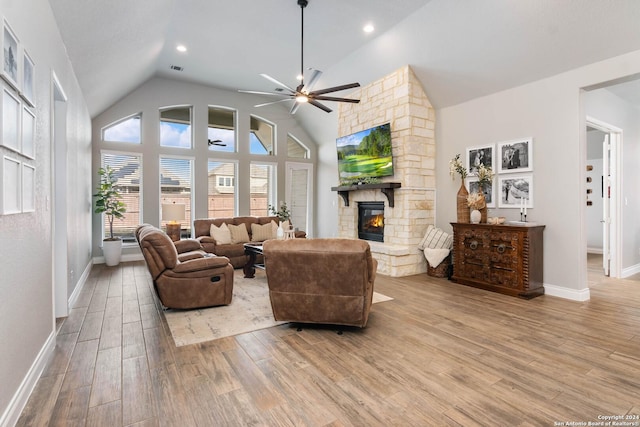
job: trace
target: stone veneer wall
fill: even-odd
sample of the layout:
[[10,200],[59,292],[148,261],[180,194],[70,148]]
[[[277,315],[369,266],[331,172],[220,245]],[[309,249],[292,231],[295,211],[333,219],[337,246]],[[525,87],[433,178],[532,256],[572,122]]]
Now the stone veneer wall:
[[383,182],[401,182],[401,188],[395,190],[395,207],[391,208],[385,195],[379,190],[360,190],[350,192],[350,204],[347,208],[339,197],[339,236],[345,238],[357,238],[357,201],[385,201],[385,220],[384,243],[370,242],[373,257],[378,260],[378,272],[395,277],[410,275],[426,272],[427,266],[422,251],[416,249],[429,224],[435,223],[435,112],[416,77],[408,65],[395,72],[352,93],[361,100],[359,104],[339,104],[338,136],[349,135],[390,121],[392,134],[392,147],[394,159],[394,176],[384,178]]

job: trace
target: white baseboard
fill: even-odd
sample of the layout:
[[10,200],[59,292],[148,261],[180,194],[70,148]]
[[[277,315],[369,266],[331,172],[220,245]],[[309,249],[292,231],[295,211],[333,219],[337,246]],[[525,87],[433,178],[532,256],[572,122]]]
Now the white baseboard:
[[[138,254],[123,254],[121,258],[121,262],[141,261],[145,259],[141,253],[136,253]],[[105,262],[104,258],[105,257],[102,256],[98,257],[94,257],[93,260],[93,264],[104,264]]]
[[81,276],[76,284],[74,290],[69,298],[68,303],[68,307],[70,308],[74,307],[76,301],[80,293],[84,287],[92,269],[93,263],[91,260],[87,265]]
[[640,273],[640,264],[636,264],[636,265],[629,267],[623,269],[621,273],[621,278],[626,278],[636,274]]
[[561,287],[553,285],[545,284],[544,287],[546,296],[547,295],[567,299],[575,301],[588,301],[590,298],[590,292],[589,288],[580,289],[580,290]]
[[5,411],[0,418],[0,427],[14,427],[27,403],[30,396],[55,349],[56,341],[56,331],[53,330],[44,344],[16,392],[10,402]]

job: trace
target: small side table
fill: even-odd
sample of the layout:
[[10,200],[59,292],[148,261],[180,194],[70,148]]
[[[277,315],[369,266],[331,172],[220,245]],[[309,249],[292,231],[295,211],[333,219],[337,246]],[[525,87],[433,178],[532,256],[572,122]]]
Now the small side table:
[[295,230],[285,230],[284,233],[284,239],[291,239],[295,238]]

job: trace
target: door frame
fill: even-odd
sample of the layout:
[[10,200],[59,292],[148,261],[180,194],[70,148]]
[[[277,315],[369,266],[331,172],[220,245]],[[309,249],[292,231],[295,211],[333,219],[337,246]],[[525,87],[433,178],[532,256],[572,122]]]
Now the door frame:
[[314,235],[313,230],[314,230],[313,217],[314,208],[313,204],[314,172],[314,166],[312,163],[294,162],[286,162],[285,163],[286,174],[285,185],[285,198],[291,207],[291,186],[292,176],[291,172],[294,170],[306,169],[308,173],[307,188],[307,211],[306,216],[307,226],[305,231],[308,237],[312,237]]
[[[621,277],[622,234],[622,217],[621,200],[620,196],[621,192],[621,164],[622,152],[623,130],[615,126],[590,116],[586,116],[586,125],[597,129],[608,134],[609,138],[611,159],[610,168],[611,182],[611,194],[609,200],[611,224],[609,229],[610,265],[610,277],[617,278]],[[582,209],[587,209],[585,204]],[[586,233],[585,229],[582,233]]]

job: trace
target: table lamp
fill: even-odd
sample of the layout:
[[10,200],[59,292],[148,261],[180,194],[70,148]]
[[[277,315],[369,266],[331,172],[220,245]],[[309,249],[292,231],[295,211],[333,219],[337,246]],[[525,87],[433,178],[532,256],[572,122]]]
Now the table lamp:
[[162,218],[164,221],[168,221],[166,225],[166,232],[169,237],[174,241],[180,240],[181,229],[181,225],[178,221],[184,220],[185,216],[185,204],[177,204],[174,202],[170,204],[162,204]]

